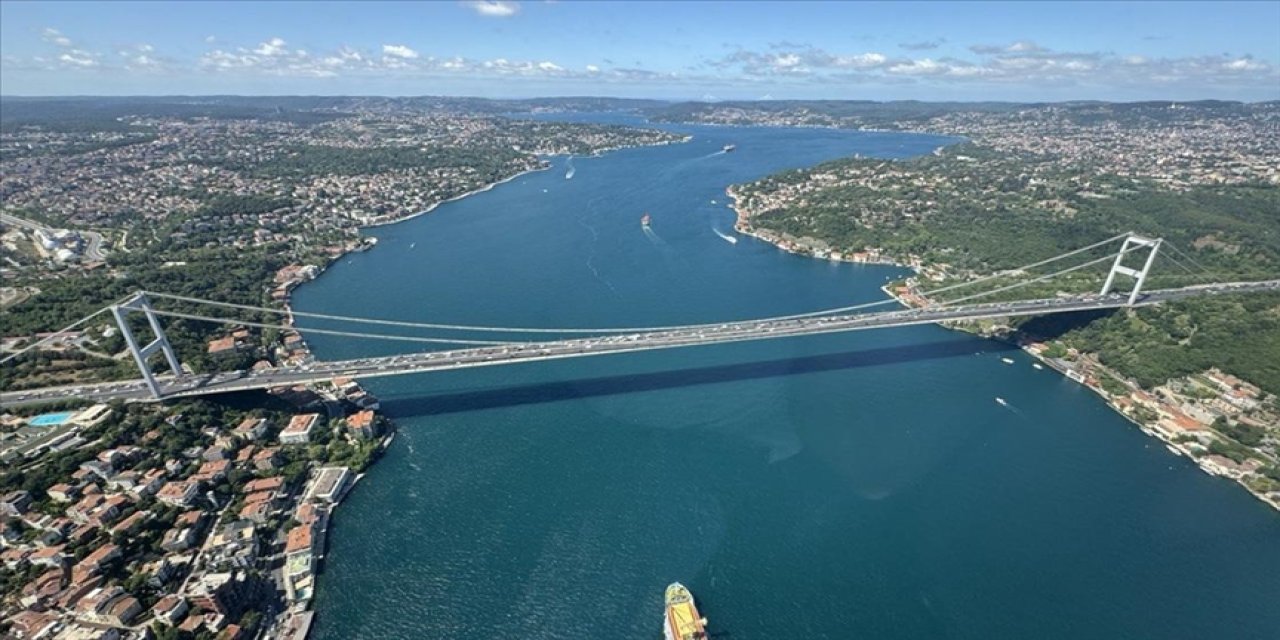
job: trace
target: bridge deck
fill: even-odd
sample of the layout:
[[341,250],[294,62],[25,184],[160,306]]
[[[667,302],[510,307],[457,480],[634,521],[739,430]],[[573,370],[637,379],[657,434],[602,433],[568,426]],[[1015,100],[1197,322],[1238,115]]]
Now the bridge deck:
[[[165,398],[186,397],[323,381],[338,377],[375,377],[641,351],[769,339],[984,318],[1022,316],[1150,305],[1194,296],[1280,290],[1280,279],[1257,282],[1219,284],[1149,291],[1132,306],[1123,295],[1094,295],[934,308],[906,309],[864,314],[738,322],[654,332],[569,339],[315,363],[302,366],[161,378]],[[0,399],[6,406],[70,398],[148,400],[153,398],[142,380],[2,393]]]

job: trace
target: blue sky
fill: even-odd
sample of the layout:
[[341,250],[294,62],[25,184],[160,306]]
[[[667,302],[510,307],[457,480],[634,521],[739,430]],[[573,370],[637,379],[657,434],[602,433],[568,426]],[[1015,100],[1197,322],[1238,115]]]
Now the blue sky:
[[789,98],[958,100],[1177,99],[1215,98],[1249,100],[1280,99],[1280,2],[994,3],[609,2],[259,3],[240,2],[48,3],[7,1],[0,3],[0,94],[9,95],[274,94],[474,95],[498,97],[581,95],[674,98]]

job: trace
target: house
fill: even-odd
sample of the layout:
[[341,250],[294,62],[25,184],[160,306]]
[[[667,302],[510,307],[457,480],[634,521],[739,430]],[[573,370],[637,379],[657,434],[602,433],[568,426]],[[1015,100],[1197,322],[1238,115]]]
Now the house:
[[238,436],[246,440],[258,440],[265,436],[269,424],[266,419],[249,417],[243,420],[232,432]]
[[26,558],[30,564],[60,569],[64,567],[68,561],[68,557],[64,552],[64,547],[60,545],[42,548],[35,551]]
[[320,419],[319,414],[312,413],[293,416],[287,426],[279,435],[280,442],[286,444],[304,444],[310,441],[312,433]]
[[173,506],[184,507],[192,506],[199,491],[198,483],[185,481],[171,481],[165,483],[156,494],[156,500]]
[[80,491],[78,487],[65,483],[59,483],[49,487],[45,492],[53,501],[65,503],[73,501],[79,497]]
[[154,495],[164,483],[167,473],[165,469],[161,468],[155,468],[143,474],[134,490],[131,493],[140,499],[146,496]]
[[125,533],[131,533],[139,527],[143,523],[150,518],[151,515],[149,511],[139,510],[118,523],[110,529],[112,534]]
[[161,598],[152,609],[152,613],[155,619],[170,626],[178,624],[183,620],[190,608],[186,601],[178,595],[172,594],[167,594]]
[[119,548],[115,545],[107,542],[96,549],[74,566],[73,570],[73,574],[86,575],[94,575],[100,573],[104,565],[114,560],[121,558],[122,554]]
[[227,460],[219,460],[202,464],[194,475],[190,479],[197,482],[203,482],[213,484],[225,479],[233,464]]
[[252,521],[258,524],[263,524],[270,516],[273,510],[271,501],[259,501],[257,502],[246,502],[238,514],[240,518]]
[[261,581],[243,570],[233,572],[205,574],[189,583],[189,592],[191,596],[191,602],[195,607],[220,614],[232,619],[237,619],[249,608],[255,604],[264,589]]
[[271,447],[262,449],[253,454],[253,464],[254,468],[260,471],[271,471],[280,467],[279,447]]
[[42,612],[30,610],[24,610],[13,616],[9,621],[11,626],[10,631],[18,640],[23,640],[41,638],[52,638],[54,632],[59,624],[59,616],[53,612]]
[[257,479],[249,482],[244,485],[243,490],[246,494],[250,494],[265,491],[278,492],[284,487],[284,478],[277,476],[273,477]]
[[314,549],[315,537],[315,522],[300,524],[289,531],[286,538],[284,574],[287,598],[294,602],[310,600],[314,583],[315,559]]
[[160,545],[163,550],[175,553],[183,551],[192,547],[198,540],[197,532],[194,527],[184,526],[177,526],[165,532]]
[[201,458],[209,462],[223,461],[229,459],[230,455],[229,447],[216,443],[201,451]]
[[96,588],[78,602],[75,609],[81,618],[89,622],[119,626],[125,626],[141,612],[141,606],[137,599],[130,595],[118,586]]
[[33,501],[31,494],[27,491],[23,490],[16,490],[4,495],[0,500],[0,514],[17,517],[22,515],[30,509]]
[[346,426],[353,434],[360,438],[371,439],[377,436],[377,429],[376,414],[370,410],[364,410],[356,413],[346,418]]
[[223,355],[237,352],[238,346],[235,338],[231,336],[212,340],[207,344],[207,353],[210,355]]
[[315,475],[308,484],[305,495],[307,499],[325,502],[332,504],[340,501],[355,479],[348,467],[324,467],[317,470]]

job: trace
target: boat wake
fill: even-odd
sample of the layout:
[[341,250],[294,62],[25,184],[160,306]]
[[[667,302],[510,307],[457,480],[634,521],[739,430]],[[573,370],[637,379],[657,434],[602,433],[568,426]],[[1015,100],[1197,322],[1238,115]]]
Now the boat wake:
[[595,264],[599,234],[595,226],[588,221],[589,216],[596,211],[596,202],[601,198],[597,198],[588,202],[587,208],[583,215],[577,219],[578,224],[586,229],[591,235],[591,242],[586,261],[586,265],[592,274],[593,278],[605,285],[614,295],[618,294],[616,287],[606,278],[601,274]]
[[576,172],[576,169],[573,165],[573,157],[569,156],[567,163],[567,171],[565,175],[565,179],[568,180],[573,178]]
[[719,230],[718,228],[712,227],[713,232],[722,239],[731,244],[737,244],[739,238],[725,233]]

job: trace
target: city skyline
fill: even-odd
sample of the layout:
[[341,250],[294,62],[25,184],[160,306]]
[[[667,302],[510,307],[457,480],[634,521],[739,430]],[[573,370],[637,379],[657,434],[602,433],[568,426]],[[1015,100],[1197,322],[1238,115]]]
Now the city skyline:
[[1194,99],[1273,100],[1280,95],[1280,3],[923,3],[581,3],[488,1],[416,4],[400,3],[253,3],[3,3],[0,12],[0,95],[316,94],[321,95],[471,95],[491,97],[594,95],[680,99],[828,99],[1006,101]]

